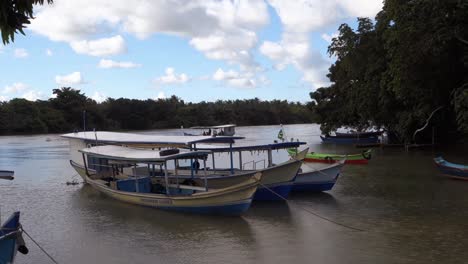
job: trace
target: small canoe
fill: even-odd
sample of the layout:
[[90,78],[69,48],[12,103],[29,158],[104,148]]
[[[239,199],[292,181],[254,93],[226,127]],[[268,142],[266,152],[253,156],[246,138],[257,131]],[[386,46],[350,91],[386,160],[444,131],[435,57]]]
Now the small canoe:
[[336,137],[347,138],[362,138],[377,137],[381,135],[383,133],[380,131],[376,132],[363,132],[345,133],[335,132]]
[[342,160],[333,164],[321,164],[303,163],[300,171],[297,175],[292,190],[293,192],[297,191],[318,192],[331,190],[335,184],[345,163],[345,160]]
[[[317,153],[313,152],[306,155],[304,161],[307,162],[314,162],[331,163],[335,163],[341,160],[346,160],[344,164],[368,164],[368,162],[371,158],[371,154],[372,150],[369,149],[361,153],[345,155],[339,154],[335,154]],[[296,151],[295,149],[288,149],[288,153],[292,156],[295,155]]]
[[341,137],[326,135],[328,136],[320,136],[322,140],[322,142],[326,143],[343,144],[370,144],[379,143],[380,141],[378,137],[355,138],[353,137],[349,138],[345,137]]
[[445,160],[441,157],[435,157],[434,160],[437,166],[442,173],[444,175],[451,178],[455,179],[468,180],[468,166],[459,164],[452,163]]
[[4,170],[0,170],[0,179],[12,180],[14,179],[13,174],[14,176],[14,171]]
[[21,226],[19,220],[20,216],[20,212],[14,212],[9,218],[0,228],[0,263],[13,263],[16,255],[16,252],[19,251],[24,254],[28,254],[28,250],[24,244],[24,240],[22,236]]

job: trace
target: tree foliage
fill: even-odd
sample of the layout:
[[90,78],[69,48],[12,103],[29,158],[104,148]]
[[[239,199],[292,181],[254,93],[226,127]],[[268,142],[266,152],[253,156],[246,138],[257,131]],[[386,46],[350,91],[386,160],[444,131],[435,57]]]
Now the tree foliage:
[[[33,19],[33,5],[43,5],[45,1],[43,0],[2,0],[0,3],[0,29],[2,37],[3,44],[7,44],[11,41],[9,40],[14,41],[14,35],[18,33],[25,35],[23,30],[26,24],[30,24],[30,19]],[[51,4],[54,0],[47,0],[47,4]]]
[[87,130],[95,128],[99,130],[142,130],[147,129],[188,127],[200,125],[216,125],[230,123],[234,123],[238,125],[260,125],[302,123],[310,123],[314,121],[313,116],[309,107],[300,103],[294,103],[283,100],[262,101],[257,98],[245,100],[233,100],[210,102],[188,103],[175,96],[166,99],[150,100],[141,100],[121,98],[116,99],[110,98],[100,104],[89,98],[79,90],[68,87],[52,90],[56,97],[48,100],[31,102],[24,99],[16,99],[6,102],[0,102],[0,134],[31,133],[57,133],[83,129],[83,115],[86,115],[86,126]]
[[322,125],[323,132],[328,132],[342,126],[348,126],[360,129],[372,127],[382,127],[399,135],[402,141],[411,142],[415,130],[423,126],[433,110],[441,106],[444,110],[435,115],[430,124],[437,128],[438,135],[442,138],[452,131],[468,133],[468,40],[468,0],[386,0],[382,11],[376,16],[375,23],[367,18],[358,18],[358,26],[356,31],[346,24],[339,26],[339,34],[332,42],[328,50],[329,54],[336,57],[336,62],[330,67],[328,76],[332,82],[332,86],[318,89],[310,95],[315,104],[313,109]]

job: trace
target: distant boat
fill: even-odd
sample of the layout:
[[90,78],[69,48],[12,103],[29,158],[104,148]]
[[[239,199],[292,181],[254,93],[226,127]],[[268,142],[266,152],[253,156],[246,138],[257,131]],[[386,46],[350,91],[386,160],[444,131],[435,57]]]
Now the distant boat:
[[382,135],[383,132],[381,131],[375,131],[373,132],[346,132],[348,133],[335,132],[335,136],[337,137],[344,138],[362,138],[377,137],[381,135]]
[[[372,150],[370,149],[361,153],[353,154],[333,154],[319,153],[313,152],[306,154],[304,161],[307,162],[311,162],[332,163],[336,163],[340,161],[345,159],[347,164],[368,164],[368,162],[371,158],[371,154]],[[288,149],[288,153],[291,155],[295,155],[296,151],[295,149]]]
[[14,179],[13,175],[14,177],[14,171],[4,170],[0,170],[0,179],[12,180]]
[[337,163],[331,164],[319,164],[303,163],[300,171],[297,175],[293,186],[292,191],[303,191],[318,192],[331,190],[335,184],[345,163],[345,160],[342,160]]
[[27,254],[28,250],[24,243],[24,239],[22,237],[22,232],[20,222],[19,220],[20,216],[20,212],[14,212],[9,218],[0,228],[0,263],[5,264],[13,263],[16,255],[17,250],[23,254]]
[[188,129],[201,130],[203,132],[199,134],[195,134],[189,133],[184,132],[184,136],[234,136],[235,134],[235,129],[236,125],[234,124],[224,124],[226,125],[210,126],[199,126],[191,127]]
[[440,157],[441,156],[434,158],[434,160],[437,166],[442,173],[444,175],[451,178],[455,179],[468,180],[468,166],[466,165],[457,164],[449,162]]
[[361,138],[353,137],[344,137],[325,135],[327,136],[320,136],[322,140],[324,143],[345,144],[368,144],[379,143],[380,141],[378,137],[377,136]]

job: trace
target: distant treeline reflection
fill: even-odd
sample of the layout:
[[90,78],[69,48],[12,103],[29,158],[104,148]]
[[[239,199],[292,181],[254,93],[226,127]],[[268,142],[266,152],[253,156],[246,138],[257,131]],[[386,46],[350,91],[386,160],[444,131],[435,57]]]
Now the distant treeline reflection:
[[314,121],[313,115],[307,105],[296,102],[289,102],[285,100],[262,101],[257,98],[253,99],[192,103],[186,102],[175,96],[166,99],[150,100],[152,99],[142,100],[121,98],[117,99],[109,98],[102,103],[98,103],[80,91],[69,87],[52,90],[56,97],[45,101],[39,100],[34,102],[23,99],[14,99],[7,102],[0,102],[0,134],[41,133],[57,133],[83,129],[83,111],[86,111],[86,129],[111,130],[141,130],[150,129],[188,127],[198,125],[216,125],[230,123],[234,123],[238,125],[258,125],[304,123],[310,123]]

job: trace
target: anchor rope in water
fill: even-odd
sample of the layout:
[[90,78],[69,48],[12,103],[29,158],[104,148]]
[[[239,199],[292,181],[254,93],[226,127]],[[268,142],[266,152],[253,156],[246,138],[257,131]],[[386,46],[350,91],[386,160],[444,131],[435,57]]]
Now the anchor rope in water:
[[58,264],[58,262],[46,251],[43,247],[39,245],[39,243],[34,240],[26,231],[23,227],[21,227],[22,231],[30,238],[33,243],[37,245],[40,250],[49,257],[50,260],[56,264]]
[[[344,224],[337,222],[333,220],[320,215],[307,208],[306,208],[298,203],[295,203],[298,207],[308,213],[317,217],[321,219],[332,223],[336,225],[340,226],[356,231],[361,231],[359,232],[365,231],[365,230],[354,227]],[[270,188],[261,183],[258,184],[260,185],[268,190],[285,201],[288,202],[292,202],[290,201],[281,195],[277,193]]]

